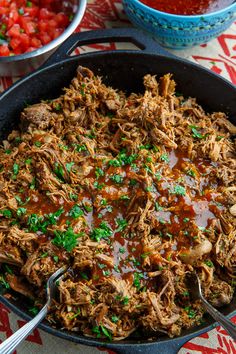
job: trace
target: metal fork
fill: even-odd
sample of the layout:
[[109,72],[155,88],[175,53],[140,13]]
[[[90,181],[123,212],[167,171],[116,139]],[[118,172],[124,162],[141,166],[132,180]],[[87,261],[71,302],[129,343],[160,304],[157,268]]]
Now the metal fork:
[[60,268],[55,272],[51,275],[47,282],[46,288],[47,296],[47,302],[37,315],[31,320],[17,331],[0,345],[0,354],[9,354],[13,352],[16,348],[31,332],[45,317],[51,304],[56,292],[57,284],[63,277],[67,269],[65,266]]
[[236,341],[236,325],[235,325],[221,313],[208,302],[204,297],[202,293],[201,285],[200,280],[196,272],[192,272],[187,274],[187,278],[188,288],[191,295],[192,300],[196,300],[200,299],[206,311],[227,331],[232,338]]

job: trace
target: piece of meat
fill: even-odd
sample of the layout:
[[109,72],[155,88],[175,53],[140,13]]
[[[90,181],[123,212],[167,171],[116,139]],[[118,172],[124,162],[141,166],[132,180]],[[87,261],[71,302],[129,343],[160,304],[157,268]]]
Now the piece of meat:
[[20,276],[18,276],[11,274],[7,274],[6,276],[6,280],[7,280],[11,288],[15,291],[29,298],[34,299],[35,297],[33,290],[30,284],[26,282],[24,278]]
[[35,104],[29,107],[25,108],[21,115],[21,126],[23,131],[27,130],[29,125],[37,129],[45,129],[49,127],[51,119],[53,118],[53,114],[52,113],[51,108],[48,104],[44,103],[38,103],[40,104]]

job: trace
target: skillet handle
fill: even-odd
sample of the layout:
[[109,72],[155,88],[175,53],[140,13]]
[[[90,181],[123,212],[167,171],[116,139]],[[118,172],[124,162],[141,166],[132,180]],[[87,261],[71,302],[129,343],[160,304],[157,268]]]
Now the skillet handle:
[[[81,46],[86,45],[107,42],[129,42],[134,44],[140,49],[145,52],[154,53],[159,54],[165,56],[174,56],[162,48],[159,44],[148,35],[146,35],[141,31],[137,29],[133,28],[117,28],[115,29],[104,29],[81,32],[72,34],[47,60],[39,69],[45,68],[51,65],[61,61],[70,57],[70,55],[77,46]],[[135,50],[126,50],[129,52]],[[85,53],[80,55],[86,55]]]

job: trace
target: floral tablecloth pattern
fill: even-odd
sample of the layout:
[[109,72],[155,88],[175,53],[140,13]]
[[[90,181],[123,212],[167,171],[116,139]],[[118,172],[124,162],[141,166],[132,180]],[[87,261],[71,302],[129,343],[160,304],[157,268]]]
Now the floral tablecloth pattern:
[[[185,50],[177,51],[171,51],[176,55],[183,57],[207,68],[222,76],[236,85],[236,21],[229,29],[217,38],[206,44]],[[70,354],[79,353],[88,354],[103,353],[112,354],[112,351],[101,348],[92,348],[69,342],[65,340],[57,338],[41,330],[35,329],[19,347],[15,353],[22,354]],[[84,18],[77,31],[82,31],[106,28],[115,28],[132,26],[126,16],[123,9],[121,0],[89,0]],[[201,335],[193,339],[187,343],[179,350],[178,354],[236,354],[236,345],[233,341],[222,328],[218,326],[212,330]],[[3,305],[0,303],[0,342],[7,338],[25,323],[24,321]],[[121,48],[121,44],[110,43],[85,46],[76,49],[76,54],[81,54],[86,51],[105,50]],[[0,91],[4,91],[19,78],[10,77],[0,77]],[[123,44],[121,49],[129,48],[129,44]],[[236,315],[232,320],[236,323]],[[165,349],[162,353],[165,354]]]

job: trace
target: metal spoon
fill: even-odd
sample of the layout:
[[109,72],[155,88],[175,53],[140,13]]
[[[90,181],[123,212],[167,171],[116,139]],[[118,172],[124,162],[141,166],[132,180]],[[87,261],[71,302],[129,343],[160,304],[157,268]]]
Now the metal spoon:
[[202,293],[200,280],[196,272],[192,272],[187,274],[187,283],[188,281],[189,289],[190,293],[193,300],[197,300],[200,299],[206,311],[227,331],[232,338],[236,341],[236,325],[235,325],[221,313],[215,308],[203,297]]
[[47,314],[48,310],[51,305],[52,301],[55,296],[58,281],[62,280],[63,274],[67,269],[67,267],[61,267],[54,273],[50,277],[47,282],[46,288],[47,294],[47,302],[37,315],[30,321],[22,327],[0,345],[0,354],[11,354],[15,349],[32,331],[45,317]]

